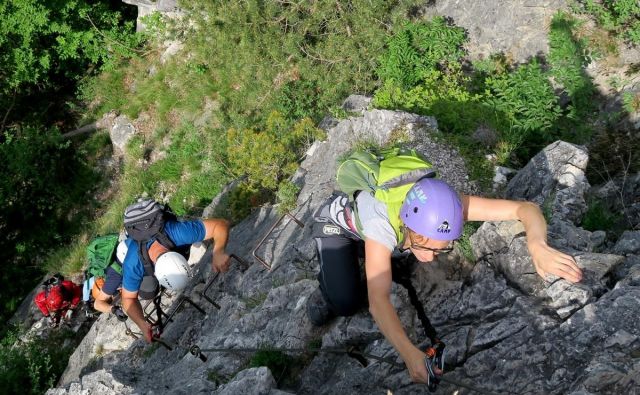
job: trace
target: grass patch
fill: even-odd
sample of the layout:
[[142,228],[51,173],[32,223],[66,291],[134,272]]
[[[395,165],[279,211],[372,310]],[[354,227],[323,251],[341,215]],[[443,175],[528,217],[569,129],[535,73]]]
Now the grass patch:
[[[285,388],[294,387],[301,372],[310,362],[316,353],[306,353],[296,356],[289,355],[281,351],[272,349],[268,347],[264,347],[253,355],[249,362],[250,367],[254,367],[267,366],[272,373],[276,381],[279,388]],[[321,339],[314,339],[309,342],[306,348],[321,348]]]
[[257,307],[262,305],[266,299],[268,294],[267,292],[263,292],[246,298],[243,298],[243,302],[244,302],[247,308],[251,310]]

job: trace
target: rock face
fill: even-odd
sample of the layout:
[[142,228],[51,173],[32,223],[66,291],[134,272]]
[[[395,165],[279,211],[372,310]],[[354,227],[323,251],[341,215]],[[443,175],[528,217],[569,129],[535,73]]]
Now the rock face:
[[[75,353],[59,388],[50,390],[48,394],[89,393],[183,394],[202,393],[225,394],[298,394],[425,393],[425,386],[411,383],[405,368],[370,360],[367,368],[345,354],[320,353],[295,359],[290,373],[249,366],[250,352],[217,352],[212,349],[254,348],[261,346],[300,348],[321,342],[323,348],[343,348],[356,344],[363,352],[403,362],[381,334],[366,308],[351,318],[338,318],[320,329],[312,326],[305,313],[306,300],[317,286],[318,263],[311,234],[312,214],[333,189],[336,160],[358,141],[371,140],[382,143],[400,135],[432,160],[444,178],[464,192],[473,192],[464,163],[456,151],[430,138],[438,123],[432,118],[399,112],[373,110],[345,120],[326,120],[328,140],[315,143],[293,179],[301,187],[295,216],[305,227],[285,219],[255,252],[272,266],[269,271],[252,257],[251,251],[279,217],[273,207],[262,207],[232,229],[228,250],[248,263],[234,262],[229,272],[218,276],[207,290],[203,284],[210,279],[210,249],[200,260],[198,273],[184,293],[205,311],[204,315],[187,303],[162,333],[172,350],[126,338],[124,325],[109,317],[101,317]],[[549,146],[515,176],[508,187],[509,196],[530,199],[544,206],[554,221],[549,230],[558,234],[548,241],[574,256],[586,274],[583,282],[574,285],[557,278],[540,279],[531,264],[521,223],[515,222],[484,223],[470,239],[475,262],[467,262],[456,251],[430,264],[418,265],[411,279],[428,315],[447,346],[445,377],[496,393],[549,394],[633,393],[640,388],[640,366],[636,360],[640,351],[640,264],[635,233],[627,235],[616,246],[619,256],[610,251],[593,251],[600,234],[586,231],[575,225],[584,209],[584,193],[589,187],[583,174],[588,156],[582,148],[559,141]],[[407,334],[417,345],[426,346],[424,331],[404,288],[394,283],[391,298]],[[472,393],[467,389],[442,382],[441,393]],[[188,352],[194,344],[208,357],[205,363]],[[214,299],[221,307],[217,310],[204,296]]]
[[171,18],[180,17],[181,12],[178,6],[178,1],[176,0],[122,0],[122,2],[138,7],[137,27],[137,31],[141,31],[145,29],[144,23],[141,22],[141,18],[155,12],[159,12]]
[[547,29],[554,13],[565,6],[567,2],[563,0],[526,0],[504,1],[440,0],[428,1],[423,11],[427,16],[439,15],[452,18],[455,24],[465,28],[469,36],[469,42],[468,47],[472,58],[479,58],[502,52],[517,62],[522,62],[540,53],[546,54],[548,50]]
[[126,145],[136,132],[136,130],[131,121],[124,115],[120,115],[115,118],[111,127],[109,131],[110,137],[116,154],[123,154],[125,151]]

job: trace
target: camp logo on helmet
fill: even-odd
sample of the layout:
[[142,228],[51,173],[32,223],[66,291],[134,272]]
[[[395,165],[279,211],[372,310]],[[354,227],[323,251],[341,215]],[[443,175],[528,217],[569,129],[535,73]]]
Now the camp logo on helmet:
[[339,235],[341,234],[341,230],[338,226],[326,224],[323,228],[323,233],[326,235]]
[[439,233],[450,233],[451,231],[451,229],[448,222],[446,221],[444,221],[438,226],[437,231]]

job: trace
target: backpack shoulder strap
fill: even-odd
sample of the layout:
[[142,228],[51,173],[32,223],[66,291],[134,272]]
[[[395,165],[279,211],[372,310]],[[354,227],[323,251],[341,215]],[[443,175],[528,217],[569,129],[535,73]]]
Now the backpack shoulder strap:
[[156,236],[156,240],[163,246],[169,250],[174,250],[176,247],[175,243],[167,236],[164,229],[162,229]]
[[154,268],[153,264],[149,255],[148,249],[146,245],[149,241],[142,241],[138,243],[138,255],[142,261],[145,270],[145,274],[149,276],[154,276]]
[[[149,252],[147,247],[149,240],[145,241],[138,242],[138,254],[142,261],[144,266],[146,275],[154,276],[154,265],[150,257]],[[169,250],[174,250],[176,247],[175,243],[168,237],[163,228],[156,236],[156,240],[163,246]]]

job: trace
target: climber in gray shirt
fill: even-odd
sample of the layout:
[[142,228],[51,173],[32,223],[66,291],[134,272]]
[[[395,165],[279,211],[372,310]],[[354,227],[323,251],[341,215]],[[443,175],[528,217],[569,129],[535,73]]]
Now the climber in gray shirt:
[[[519,220],[524,226],[527,238],[527,246],[536,271],[540,276],[555,275],[572,282],[580,282],[583,273],[572,257],[547,245],[547,225],[538,205],[528,202],[493,199],[464,195],[460,196],[444,181],[433,178],[424,178],[412,185],[401,206],[393,209],[364,190],[358,194],[355,203],[357,211],[353,211],[345,195],[334,194],[316,217],[314,233],[320,259],[319,289],[310,296],[307,306],[308,317],[316,325],[322,325],[335,316],[351,316],[369,303],[369,310],[381,331],[402,357],[413,381],[427,383],[430,376],[425,365],[425,353],[414,345],[405,332],[390,299],[392,279],[392,254],[405,250],[411,253],[422,263],[432,262],[438,254],[452,251],[454,241],[462,235],[464,221],[492,221]],[[363,255],[366,281],[362,281],[359,260]]]

